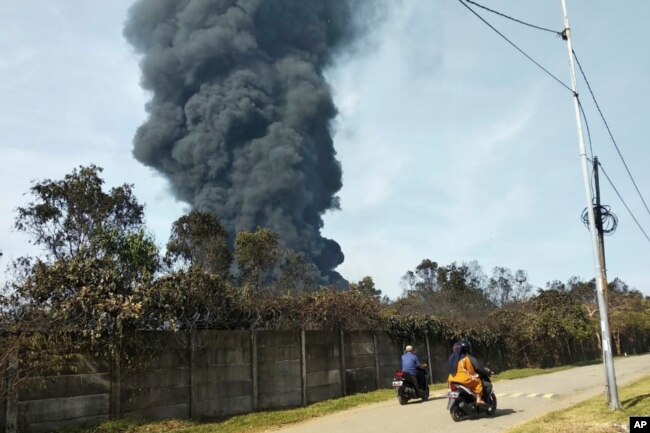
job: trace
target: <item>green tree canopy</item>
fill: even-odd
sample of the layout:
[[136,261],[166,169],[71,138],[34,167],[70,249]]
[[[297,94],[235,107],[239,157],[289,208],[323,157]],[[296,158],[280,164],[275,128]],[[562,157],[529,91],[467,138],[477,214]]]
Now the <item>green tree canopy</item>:
[[[143,304],[150,294],[153,278],[159,267],[158,250],[151,236],[146,233],[143,222],[143,208],[134,197],[130,185],[123,185],[105,192],[102,187],[104,182],[99,176],[102,169],[93,165],[76,169],[61,180],[47,180],[36,183],[30,190],[34,200],[26,206],[17,209],[16,228],[32,236],[32,242],[45,248],[45,256],[37,258],[22,258],[13,263],[20,278],[13,281],[13,292],[10,311],[15,312],[15,319],[34,335],[47,335],[48,339],[59,339],[52,352],[83,350],[113,358],[125,332],[143,327]],[[32,339],[29,343],[33,352],[36,340]]]
[[277,234],[266,228],[259,228],[253,232],[241,232],[237,234],[235,241],[235,250],[234,254],[241,276],[240,281],[244,290],[247,294],[259,292],[262,288],[266,286],[270,274],[278,263],[281,256],[281,252],[279,246],[279,238]]
[[378,301],[382,300],[382,291],[376,288],[374,281],[371,276],[366,276],[359,281],[355,283],[350,283],[350,290],[354,291],[358,291],[361,295],[378,300]]
[[33,243],[43,247],[47,256],[57,260],[64,260],[81,254],[86,257],[97,257],[102,255],[102,249],[106,244],[98,240],[108,233],[125,233],[142,229],[144,207],[137,202],[132,190],[132,185],[126,184],[110,189],[107,193],[103,189],[104,181],[99,176],[103,169],[94,165],[86,167],[82,166],[60,180],[47,179],[36,183],[29,189],[33,199],[27,206],[17,208],[16,229],[30,235]]
[[232,255],[229,248],[227,232],[220,222],[216,215],[195,210],[181,217],[173,223],[170,238],[167,244],[166,263],[171,266],[178,265],[184,268],[193,267],[224,277],[228,276],[232,260]]

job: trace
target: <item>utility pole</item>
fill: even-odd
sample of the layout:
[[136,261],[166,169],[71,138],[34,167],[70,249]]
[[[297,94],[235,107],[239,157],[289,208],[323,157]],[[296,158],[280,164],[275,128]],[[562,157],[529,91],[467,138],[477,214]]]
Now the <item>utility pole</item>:
[[588,219],[591,236],[597,287],[597,297],[599,309],[603,358],[606,373],[605,378],[606,392],[609,396],[610,409],[614,410],[620,408],[617,389],[610,335],[607,304],[605,300],[605,289],[607,285],[604,264],[601,260],[600,248],[598,238],[592,197],[589,178],[589,171],[577,89],[577,84],[574,63],[570,29],[566,5],[566,0],[561,0],[564,18],[564,29],[562,34],[567,43],[571,83],[577,128],[584,187],[587,204]]
[[[605,257],[604,238],[604,234],[600,194],[599,171],[599,163],[598,158],[594,156],[593,167],[595,190],[596,197],[595,198],[595,219],[597,231],[600,257],[599,258],[602,268],[602,273],[606,276],[607,269]],[[606,283],[604,289],[604,296],[606,305],[609,306],[608,297],[608,288]],[[605,277],[605,282],[607,282],[607,278]]]
[[[599,257],[598,259],[601,266],[602,272],[605,276],[603,289],[604,293],[604,304],[609,306],[608,297],[608,291],[606,273],[606,268],[604,246],[604,236],[600,195],[600,188],[598,168],[598,158],[594,155],[593,164],[593,168],[595,192],[596,195],[595,200],[594,213],[597,232],[599,252],[598,250]],[[604,362],[605,388],[605,398],[607,403],[611,403],[610,386],[608,375],[607,363]]]

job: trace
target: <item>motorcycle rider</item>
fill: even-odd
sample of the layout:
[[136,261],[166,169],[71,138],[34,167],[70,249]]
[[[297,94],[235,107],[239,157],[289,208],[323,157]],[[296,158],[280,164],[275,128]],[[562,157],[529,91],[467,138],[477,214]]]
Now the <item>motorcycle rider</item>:
[[415,376],[417,381],[418,387],[421,391],[426,389],[426,375],[424,370],[429,366],[425,363],[420,363],[418,358],[412,345],[407,345],[401,359],[402,361],[402,371],[408,374]]
[[472,390],[477,396],[477,405],[485,404],[483,397],[483,383],[478,374],[479,372],[488,375],[492,373],[489,369],[485,368],[475,357],[471,355],[471,344],[466,340],[461,340],[453,345],[453,352],[448,359],[448,371],[449,369],[448,383],[453,382],[458,383]]

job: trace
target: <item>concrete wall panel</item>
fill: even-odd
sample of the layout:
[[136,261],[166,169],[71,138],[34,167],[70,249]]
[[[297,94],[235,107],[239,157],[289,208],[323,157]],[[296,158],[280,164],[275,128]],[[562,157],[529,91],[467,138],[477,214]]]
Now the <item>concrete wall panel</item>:
[[27,401],[22,401],[18,403],[18,423],[25,428],[34,423],[54,422],[87,417],[107,415],[109,410],[109,399],[107,394],[101,394],[97,395],[90,395]]
[[228,382],[212,384],[208,383],[201,383],[197,384],[197,398],[199,401],[220,399],[247,397],[251,397],[252,393],[251,385],[251,381],[243,381],[239,382]]
[[152,420],[160,420],[176,418],[179,419],[185,419],[189,417],[189,403],[182,403],[177,405],[163,406],[147,407],[140,409],[131,411],[125,414],[131,417]]
[[223,399],[217,399],[198,401],[196,409],[201,417],[215,417],[228,416],[238,414],[247,413],[252,411],[252,397],[248,396],[242,396]]
[[[54,431],[58,431],[60,429],[73,427],[84,424],[95,424],[108,419],[108,416],[104,415],[98,416],[91,416],[59,421],[54,421],[38,423],[31,423],[27,425],[19,425],[19,432],[24,433],[50,433]],[[0,433],[4,430],[0,429]]]
[[110,392],[110,373],[98,373],[96,374],[63,375],[45,379],[42,385],[19,391],[19,401],[38,400],[74,396],[92,395],[106,393]]
[[147,389],[121,389],[121,408],[124,415],[141,409],[174,406],[189,402],[190,390],[190,386],[182,386],[178,387],[153,388]]

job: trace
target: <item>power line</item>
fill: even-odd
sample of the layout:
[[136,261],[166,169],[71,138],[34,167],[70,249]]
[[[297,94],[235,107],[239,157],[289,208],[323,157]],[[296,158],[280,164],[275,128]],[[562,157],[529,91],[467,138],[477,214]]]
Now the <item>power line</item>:
[[591,95],[596,107],[605,126],[608,132],[610,138],[615,147],[618,154],[640,198],[643,203],[648,214],[650,215],[650,209],[639,189],[635,180],[627,164],[615,139],[608,124],[600,107],[597,101],[594,93],[584,71],[576,54],[574,50],[572,52],[584,80]]
[[509,39],[502,33],[492,25],[473,9],[469,5],[465,3],[465,0],[459,0],[459,2],[473,14],[511,45],[518,51],[534,64],[548,75],[562,86],[568,90],[572,93],[574,93],[572,89],[556,76],[548,70],[535,60],[522,49]]
[[539,26],[529,23],[507,15],[498,11],[489,8],[474,1],[470,0],[463,0],[465,1],[490,12],[510,20],[529,27],[548,32],[556,34],[558,36],[562,36],[562,32]]
[[650,242],[650,238],[638,221],[614,185],[610,178],[607,174],[604,168],[601,163],[597,164],[601,167],[603,173],[610,184],[625,207],[639,228],[649,242]]
[[[469,3],[485,10],[526,26],[553,33],[558,35],[564,37],[564,32],[560,32],[528,23],[484,6],[472,0],[459,0],[459,2],[480,20],[534,64],[563,87],[568,90],[576,96],[581,114],[586,126],[589,142],[591,156],[593,159],[593,149],[590,131],[586,115],[582,104],[577,94],[565,83],[534,59],[491,24],[466,3]],[[632,182],[649,215],[650,210],[634,179],[606,120],[595,97],[594,93],[574,50],[571,50],[584,80],[612,141],[623,163]],[[608,181],[648,241],[650,241],[650,238],[641,226],[636,218],[627,205],[600,163],[599,164]]]

